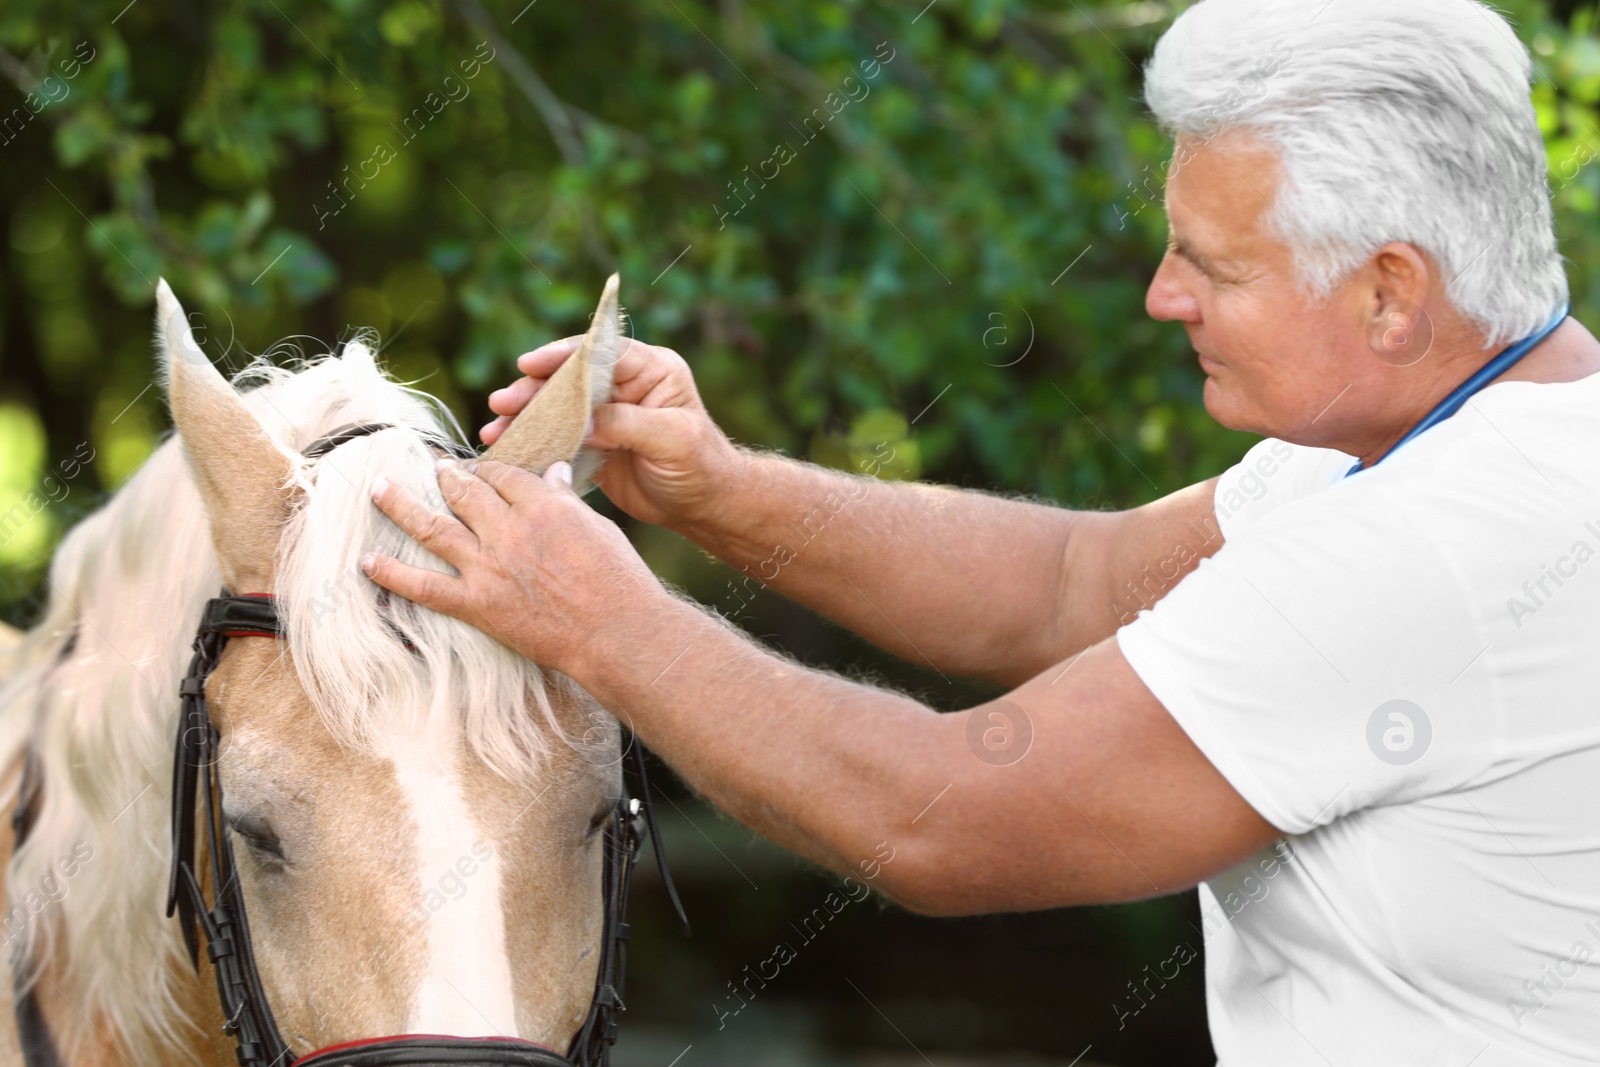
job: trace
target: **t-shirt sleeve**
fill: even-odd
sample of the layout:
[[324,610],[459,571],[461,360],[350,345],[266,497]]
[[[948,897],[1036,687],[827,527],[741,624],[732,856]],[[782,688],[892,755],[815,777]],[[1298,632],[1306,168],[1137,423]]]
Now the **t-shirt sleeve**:
[[1364,494],[1358,508],[1342,484],[1281,505],[1227,536],[1226,544],[1155,605],[1118,632],[1119,648],[1136,673],[1224,777],[1268,822],[1288,833],[1301,833],[1360,809],[1442,793],[1478,774],[1492,761],[1496,726],[1487,686],[1451,686],[1484,649],[1451,565],[1399,505],[1385,506]]
[[1255,444],[1241,460],[1222,475],[1215,490],[1214,509],[1224,539],[1231,539],[1253,526],[1263,517],[1283,504],[1323,489],[1343,476],[1354,465],[1354,458],[1336,450],[1297,445],[1269,437]]

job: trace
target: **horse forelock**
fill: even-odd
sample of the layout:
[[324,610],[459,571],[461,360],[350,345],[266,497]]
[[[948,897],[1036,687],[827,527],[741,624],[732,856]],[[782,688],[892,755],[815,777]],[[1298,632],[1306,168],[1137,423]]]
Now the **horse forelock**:
[[[281,539],[276,568],[276,594],[300,681],[331,731],[344,743],[369,748],[381,737],[419,718],[460,717],[464,735],[478,757],[506,777],[525,778],[536,772],[551,733],[560,734],[543,671],[469,624],[391,596],[361,575],[357,561],[368,551],[382,552],[418,566],[447,570],[446,564],[405,535],[371,503],[371,486],[381,476],[404,486],[429,507],[445,510],[434,472],[437,439],[455,426],[426,399],[381,375],[363,346],[340,362],[339,388],[317,392],[310,400],[325,407],[318,425],[289,447],[298,448],[334,428],[352,423],[388,423],[393,427],[348,441],[305,466],[306,490]],[[538,717],[522,713],[530,702],[540,710]],[[303,375],[287,380],[289,387],[299,385]]]
[[[30,838],[14,855],[7,875],[11,909],[3,919],[6,946],[37,962],[57,941],[71,947],[72,965],[53,977],[61,995],[94,1025],[55,1035],[70,1060],[73,1042],[103,1030],[133,1064],[170,1063],[195,1044],[196,1031],[182,975],[189,967],[177,923],[166,918],[172,738],[178,709],[177,690],[201,608],[221,584],[209,523],[177,438],[166,441],[104,507],[68,533],[51,564],[46,615],[5,658],[10,678],[0,677],[0,768],[11,766],[31,745],[47,785]],[[550,699],[567,700],[566,686],[468,625],[383,596],[356,568],[360,554],[373,549],[441,570],[444,564],[399,533],[370,503],[370,484],[379,474],[406,485],[432,506],[441,508],[429,440],[460,433],[443,407],[385,376],[365,344],[352,341],[342,353],[289,370],[258,363],[238,376],[248,407],[280,442],[295,452],[332,430],[353,422],[388,422],[395,427],[347,443],[296,472],[302,497],[280,540],[274,590],[235,590],[276,593],[298,678],[329,731],[343,743],[367,747],[399,724],[454,723],[473,752],[498,774],[517,780],[533,776],[559,728]]]

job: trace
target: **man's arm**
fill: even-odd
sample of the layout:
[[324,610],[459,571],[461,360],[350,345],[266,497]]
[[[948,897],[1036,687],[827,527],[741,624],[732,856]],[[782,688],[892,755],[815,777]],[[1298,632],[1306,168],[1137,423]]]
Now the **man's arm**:
[[716,507],[669,524],[740,571],[749,596],[765,584],[908,661],[956,674],[1016,684],[1102,639],[1166,592],[1203,557],[1222,545],[1212,511],[1213,479],[1129,512],[1086,512],[946,486],[888,481],[830,470],[777,455],[741,451],[738,473],[723,477]]
[[[585,657],[570,673],[713,804],[773,841],[834,871],[859,877],[881,870],[875,885],[903,906],[932,915],[978,914],[1130,900],[1178,892],[1233,865],[1283,835],[1245,803],[1140,681],[1110,638],[996,700],[960,713],[938,714],[909,698],[788,663],[683,602],[661,599],[607,635],[608,655]],[[1006,732],[1009,746],[991,748],[982,735],[992,729]]]
[[[908,908],[942,914],[1028,909],[1136,898],[1176,891],[1224,869],[1282,835],[1242,801],[1134,674],[1111,639],[1047,670],[998,701],[944,716],[905,696],[808,669],[772,654],[720,619],[665,592],[613,525],[549,482],[497,464],[483,464],[476,479],[446,467],[440,483],[459,521],[431,515],[398,487],[385,487],[376,498],[387,514],[460,572],[458,577],[377,558],[367,570],[376,581],[408,598],[482,626],[528,657],[567,674],[599,699],[711,801],[767,837],[834,870],[866,877]],[[1016,743],[996,749],[983,734],[1009,728]]]
[[[881,481],[867,474],[849,474],[732,445],[705,412],[685,361],[676,352],[634,341],[618,357],[613,402],[598,408],[590,443],[610,453],[598,483],[613,501],[636,518],[674,528],[740,571],[734,592],[744,598],[768,586],[907,660],[956,674],[1015,684],[1108,636],[1222,544],[1211,509],[1214,480],[1184,489],[1150,505],[1122,513],[1091,513],[941,486]],[[518,364],[530,376],[493,396],[490,403],[503,417],[483,433],[489,442],[571,352],[574,338],[527,353]]]

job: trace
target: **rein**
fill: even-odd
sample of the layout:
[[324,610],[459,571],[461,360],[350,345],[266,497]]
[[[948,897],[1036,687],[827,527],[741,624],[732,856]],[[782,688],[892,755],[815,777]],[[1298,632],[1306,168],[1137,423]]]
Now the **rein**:
[[[216,979],[225,1032],[235,1038],[239,1067],[471,1067],[608,1067],[617,1032],[615,1013],[626,1009],[622,999],[629,927],[626,917],[633,869],[647,833],[673,906],[686,931],[689,925],[663,857],[641,745],[632,744],[640,796],[630,796],[626,784],[605,830],[602,887],[604,912],[600,959],[590,1009],[565,1054],[519,1038],[406,1034],[353,1041],[322,1048],[295,1060],[276,1024],[259,976],[234,853],[223,814],[222,786],[216,768],[220,736],[206,706],[205,685],[231,637],[283,638],[274,596],[263,593],[231,594],[226,590],[206,603],[193,645],[194,653],[179,688],[181,702],[173,761],[172,806],[172,858],[166,914],[178,918],[189,955],[198,972],[201,936]],[[58,1059],[31,986],[16,998],[16,1014],[26,1067],[57,1067]],[[39,784],[30,752],[14,818],[18,846],[31,827]],[[389,428],[387,424],[362,424],[338,429],[310,445],[302,454],[314,459],[355,438]],[[203,833],[214,897],[207,901],[196,871],[197,838]],[[473,453],[451,442],[434,443],[458,455]]]

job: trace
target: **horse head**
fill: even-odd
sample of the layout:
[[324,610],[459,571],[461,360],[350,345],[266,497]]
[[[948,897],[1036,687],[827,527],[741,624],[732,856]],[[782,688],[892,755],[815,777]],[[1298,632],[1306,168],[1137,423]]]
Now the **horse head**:
[[[132,1062],[236,1058],[206,950],[191,964],[150,856],[168,823],[158,801],[171,779],[155,738],[176,728],[172,674],[217,579],[232,593],[273,596],[281,639],[234,638],[224,645],[203,689],[216,736],[211,758],[261,991],[290,1058],[343,1043],[418,1034],[511,1037],[565,1051],[590,1014],[606,919],[602,880],[622,794],[620,727],[588,694],[467,625],[391,596],[362,578],[357,560],[371,549],[439,570],[447,566],[400,533],[369,501],[371,483],[384,476],[443,510],[433,471],[448,429],[427,400],[384,377],[363,342],[296,372],[258,368],[266,383],[241,391],[222,377],[202,352],[179,303],[163,281],[158,288],[157,334],[176,434],[104,509],[71,534],[55,560],[52,605],[33,637],[33,676],[9,683],[0,705],[38,715],[29,748],[44,776],[36,828],[11,865],[12,896],[79,836],[96,862],[79,862],[78,886],[37,923],[24,915],[21,959],[41,982],[53,1036],[91,1028]],[[584,347],[510,426],[494,457],[535,471],[577,457],[593,404],[607,396],[619,335],[614,277]],[[203,832],[196,846],[196,881],[211,898],[220,891]],[[327,436],[355,422],[365,433]]]

